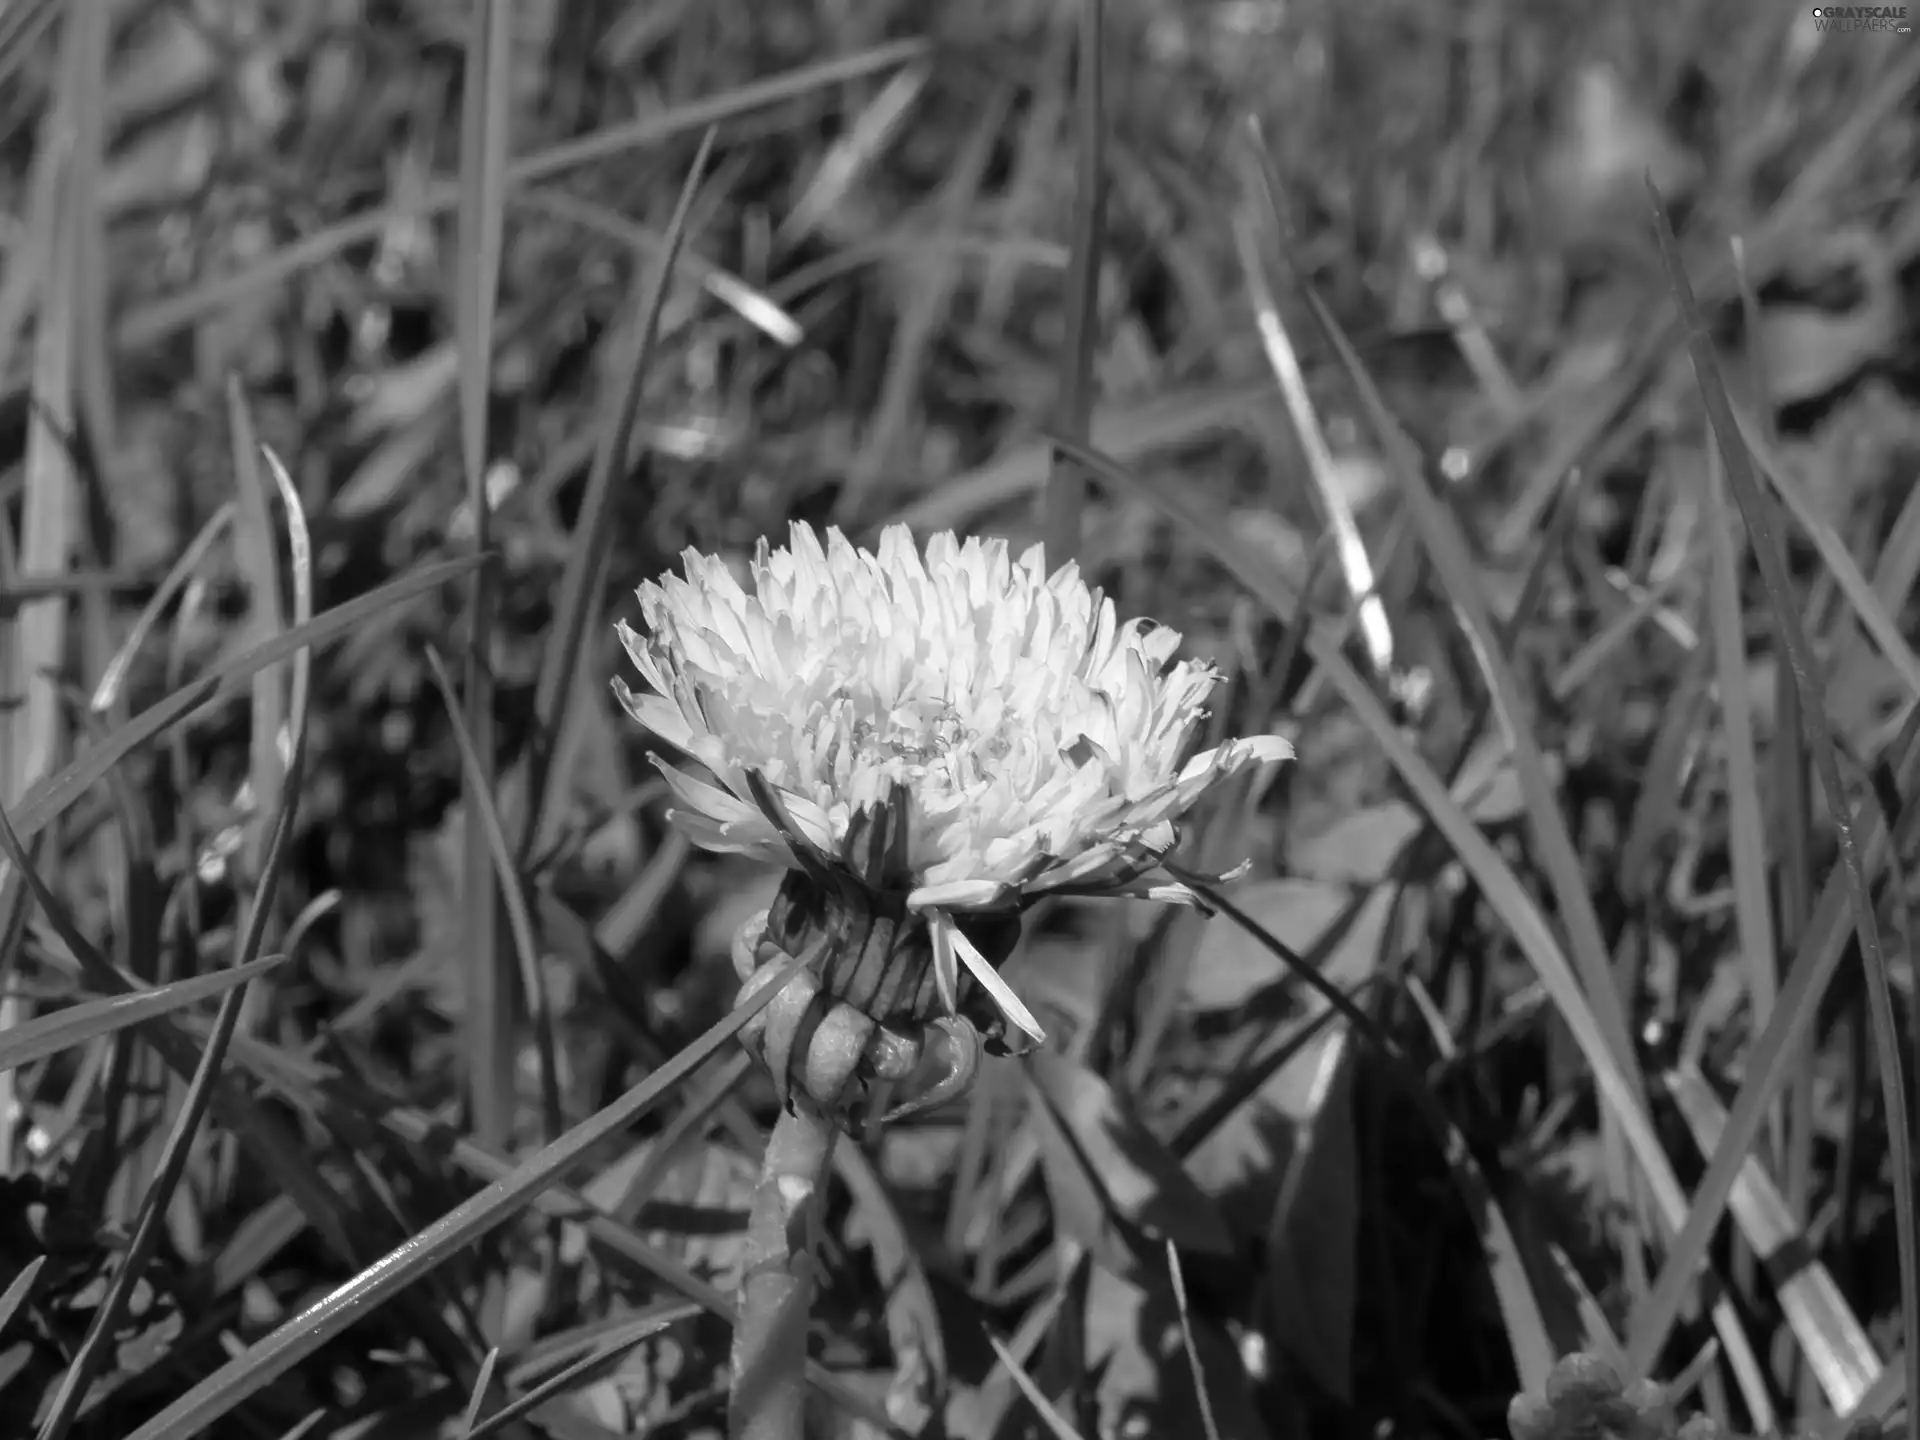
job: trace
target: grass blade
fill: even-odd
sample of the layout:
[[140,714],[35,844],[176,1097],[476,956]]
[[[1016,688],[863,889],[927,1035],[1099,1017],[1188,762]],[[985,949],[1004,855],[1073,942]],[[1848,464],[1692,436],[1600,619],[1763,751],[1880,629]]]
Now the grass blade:
[[[474,554],[483,557],[490,546],[492,504],[487,485],[487,418],[505,209],[506,165],[510,111],[511,7],[506,0],[477,0],[465,58],[456,233],[461,237],[455,306],[459,425]],[[472,572],[468,590],[464,736],[473,756],[463,762],[465,964],[468,972],[465,1023],[467,1092],[474,1130],[487,1144],[504,1149],[511,1140],[514,1125],[516,1061],[513,972],[502,962],[498,932],[499,900],[484,814],[494,805],[496,751],[491,654],[494,617],[494,575],[484,562]]]
[[[536,184],[583,165],[658,144],[689,131],[700,130],[843,83],[918,60],[928,52],[927,41],[910,38],[886,43],[852,55],[799,67],[738,88],[561,143],[507,164],[507,183],[512,189]],[[440,183],[400,205],[385,206],[349,217],[281,248],[238,273],[129,311],[116,326],[115,341],[124,349],[148,348],[228,305],[281,284],[302,271],[331,260],[345,248],[375,240],[398,220],[424,221],[458,206],[458,185]]]
[[[480,784],[484,761],[461,719],[459,702],[438,652],[429,647],[426,656],[431,676],[445,703],[464,771],[473,788],[473,814],[480,828],[490,866],[488,891],[491,895],[497,882],[499,898],[504,902],[524,999],[535,1027],[541,1087],[544,1140],[551,1141],[560,1131],[562,1123],[553,1026],[539,967],[540,954],[526,903],[524,887],[514,867],[512,852],[490,789]],[[499,1146],[475,1127],[476,1137],[484,1144]]]
[[491,1387],[495,1368],[499,1357],[499,1350],[497,1346],[489,1348],[474,1382],[460,1430],[463,1440],[473,1440],[474,1427],[478,1420],[480,1410]]
[[1187,1292],[1177,1246],[1170,1239],[1165,1246],[1166,1259],[1176,1308],[1183,1347],[1201,1416],[1205,1440],[1220,1440],[1220,1433],[1214,1417],[1211,1401],[1189,1314]]
[[[1683,1191],[1644,1107],[1641,1087],[1633,1082],[1538,905],[1491,842],[1449,792],[1364,679],[1347,660],[1333,631],[1317,623],[1307,632],[1307,649],[1334,689],[1366,729],[1405,784],[1412,800],[1443,836],[1549,992],[1591,1069],[1602,1102],[1618,1116],[1626,1141],[1643,1170],[1662,1213],[1676,1227],[1687,1212]],[[1054,443],[1069,447],[1093,475],[1116,488],[1141,497],[1190,528],[1195,537],[1250,592],[1280,618],[1291,623],[1299,603],[1274,577],[1271,566],[1189,490],[1147,484],[1104,456],[1056,436]]]
[[[161,1157],[156,1177],[145,1195],[135,1232],[80,1348],[64,1374],[38,1440],[64,1440],[87,1395],[93,1375],[116,1340],[120,1322],[158,1244],[161,1228],[190,1157],[193,1139],[213,1099],[217,1079],[239,1022],[247,991],[245,980],[226,991]],[[304,771],[312,659],[310,650],[302,649],[294,654],[289,711],[292,733],[281,803],[236,958],[235,969],[251,966],[259,954],[275,909],[279,877],[291,840]],[[264,452],[287,514],[296,626],[311,620],[313,598],[311,546],[298,492],[277,457]],[[49,897],[37,889],[36,897],[45,909]],[[70,932],[72,922],[57,922]]]
[[[838,523],[851,528],[878,479],[896,468],[919,401],[931,349],[948,319],[956,286],[962,275],[961,254],[951,249],[933,251],[910,262],[918,271],[892,337],[880,394],[861,446],[849,467],[834,509]],[[973,209],[1011,100],[1010,87],[1001,86],[984,105],[934,205],[937,216],[935,230],[959,229]]]
[[[1784,1198],[1755,1156],[1747,1156],[1729,1203],[1736,1223],[1754,1253],[1774,1260],[1779,1303],[1829,1406],[1836,1414],[1848,1414],[1862,1399],[1882,1368],[1868,1337],[1803,1230],[1794,1221]],[[1724,1130],[1725,1112],[1703,1074],[1688,1064],[1665,1077],[1677,1106],[1703,1156],[1711,1156]],[[1797,1254],[1799,1262],[1789,1267],[1778,1262]]]
[[[1097,344],[1099,280],[1103,261],[1107,183],[1106,166],[1104,0],[1081,0],[1076,92],[1076,182],[1071,257],[1066,278],[1066,324],[1059,364],[1059,397],[1054,424],[1057,432],[1083,445],[1089,440],[1093,395],[1093,355]],[[1052,456],[1041,500],[1042,533],[1050,565],[1059,566],[1078,556],[1088,478],[1073,460],[1056,450]]]
[[745,1005],[734,1010],[663,1066],[614,1102],[436,1221],[405,1244],[342,1285],[202,1381],[139,1428],[128,1440],[190,1440],[342,1331],[465,1246],[507,1222],[593,1148],[627,1128],[729,1040],[782,989],[799,965],[793,961]]
[[[443,1123],[419,1110],[394,1101],[308,1059],[240,1037],[234,1048],[235,1060],[263,1083],[285,1091],[320,1110],[347,1108],[412,1147],[445,1145],[451,1162],[467,1174],[489,1185],[504,1181],[516,1172],[513,1164],[462,1135],[448,1136]],[[534,1196],[532,1206],[548,1217],[578,1224],[604,1256],[644,1283],[663,1282],[717,1318],[731,1322],[735,1310],[729,1297],[667,1256],[655,1251],[632,1229],[566,1185],[554,1185]],[[809,1363],[809,1381],[827,1398],[883,1433],[894,1435],[883,1413],[846,1382],[816,1363]],[[189,1035],[197,1028],[190,1023],[169,1036],[195,1046]]]
[[1767,884],[1766,831],[1749,693],[1745,625],[1740,596],[1740,553],[1726,508],[1725,477],[1716,452],[1708,453],[1706,481],[1706,526],[1710,560],[1708,595],[1719,704],[1726,747],[1730,861],[1736,898],[1737,933],[1756,1027],[1766,1024],[1778,991],[1777,956]]
[[667,1329],[673,1323],[671,1319],[650,1316],[637,1319],[619,1328],[599,1346],[515,1399],[467,1433],[466,1440],[483,1440],[575,1387],[597,1371],[618,1360],[642,1343]]
[[478,561],[464,557],[427,564],[327,611],[273,639],[227,659],[118,728],[55,775],[33,786],[15,809],[11,820],[22,839],[29,839],[64,812],[126,755],[164,733],[183,717],[238,692],[260,668],[308,648],[317,649],[346,635],[373,616],[466,575]]
[[166,574],[103,671],[90,699],[90,708],[102,717],[112,711],[124,689],[127,673],[166,608],[175,599],[237,514],[234,501],[228,500],[221,503]]
[[[1770,499],[1759,486],[1727,392],[1712,343],[1659,196],[1648,183],[1658,239],[1671,286],[1678,301],[1701,394],[1764,581],[1777,637],[1787,652],[1814,761],[1840,841],[1842,864],[1859,942],[1883,1088],[1894,1191],[1901,1288],[1902,1334],[1920,1335],[1920,1255],[1917,1251],[1911,1131],[1901,1044],[1862,850],[1841,778],[1835,746],[1822,702],[1816,662],[1802,628],[1783,549],[1775,534]],[[1629,1336],[1630,1360],[1636,1372],[1645,1374],[1656,1359],[1724,1200],[1723,1195],[1710,1211],[1699,1201]],[[1920,1394],[1920,1347],[1907,1347],[1908,1392]],[[1730,1119],[1726,1143],[1744,1155],[1753,1138],[1739,1136]],[[1908,1423],[1911,1440],[1920,1440],[1920,1407],[1911,1409]]]
[[999,1337],[989,1332],[986,1336],[996,1356],[1023,1395],[1032,1406],[1048,1431],[1058,1440],[1081,1440],[1079,1433],[1047,1398],[1007,1346]]
[[46,1263],[46,1256],[42,1255],[34,1258],[24,1266],[15,1278],[0,1295],[0,1334],[4,1333],[7,1323],[29,1295],[40,1271]]
[[[24,463],[24,495],[20,512],[19,569],[26,574],[55,574],[67,568],[74,535],[79,492],[70,452],[74,431],[74,379],[84,317],[81,235],[89,211],[82,181],[96,174],[99,127],[88,114],[99,106],[106,23],[97,6],[72,11],[62,34],[52,108],[36,148],[32,227],[18,289],[1,295],[0,362],[36,280],[38,285]],[[67,598],[56,594],[22,606],[0,641],[0,692],[16,700],[0,717],[0,800],[12,804],[57,762],[62,716],[57,688],[67,649]],[[15,934],[21,890],[0,863],[0,937]],[[15,1106],[11,1073],[0,1073],[0,1155],[12,1155]],[[31,1010],[25,999],[10,993],[0,1000],[0,1033]],[[0,582],[14,579],[0,564]]]
[[565,777],[552,760],[562,748],[562,732],[589,616],[597,612],[601,582],[610,542],[607,518],[616,475],[624,469],[660,319],[686,235],[688,221],[711,158],[717,131],[707,130],[680,191],[664,245],[630,337],[631,349],[621,370],[623,384],[597,449],[556,601],[553,631],[558,640],[546,651],[537,681],[535,700],[536,730],[549,748],[529,768],[529,809],[521,838],[521,857],[540,847],[542,823],[556,797],[551,793]]
[[[254,645],[270,639],[285,629],[276,538],[268,500],[269,482],[261,473],[255,427],[238,377],[229,374],[226,393],[237,496],[234,533],[237,558],[249,589],[250,614],[243,633]],[[249,779],[256,809],[248,830],[248,871],[259,874],[268,838],[267,817],[278,814],[283,763],[280,748],[288,701],[282,686],[279,662],[258,670],[252,679]]]
[[[1243,207],[1233,226],[1241,264],[1267,361],[1280,390],[1324,518],[1332,532],[1333,548],[1359,621],[1367,655],[1379,680],[1391,678],[1393,659],[1393,640],[1384,604],[1377,594],[1373,568],[1310,397],[1298,358],[1266,279],[1259,243],[1250,214]],[[1255,126],[1255,143],[1265,153]]]
[[0,1071],[31,1064],[46,1057],[225,993],[284,962],[285,956],[271,956],[242,967],[202,975],[137,992],[83,1002],[24,1023],[0,1034]]

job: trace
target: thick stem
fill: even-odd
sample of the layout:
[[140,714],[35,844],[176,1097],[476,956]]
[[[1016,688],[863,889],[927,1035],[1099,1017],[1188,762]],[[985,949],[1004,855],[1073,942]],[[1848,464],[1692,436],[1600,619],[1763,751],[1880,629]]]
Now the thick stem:
[[728,1434],[731,1440],[804,1440],[808,1320],[813,1290],[813,1258],[807,1232],[810,1207],[826,1167],[836,1133],[831,1123],[801,1099],[793,1112],[783,1112],[770,1137],[752,1205],[733,1342]]

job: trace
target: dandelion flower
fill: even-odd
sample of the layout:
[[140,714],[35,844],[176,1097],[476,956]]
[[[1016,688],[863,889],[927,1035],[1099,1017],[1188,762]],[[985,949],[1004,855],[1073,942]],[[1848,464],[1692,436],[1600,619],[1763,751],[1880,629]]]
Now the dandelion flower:
[[935,534],[920,551],[904,525],[887,528],[873,553],[795,522],[786,548],[760,543],[744,584],[721,558],[686,551],[685,573],[639,587],[646,636],[620,625],[621,640],[651,694],[614,686],[628,713],[705,773],[656,760],[678,803],[671,818],[699,846],[774,860],[806,879],[790,899],[819,925],[828,909],[852,904],[891,920],[890,945],[923,931],[933,989],[911,974],[884,981],[848,960],[834,997],[920,1019],[933,997],[952,1016],[963,966],[1012,1025],[1039,1042],[1043,1032],[977,942],[992,925],[1044,893],[1129,894],[1191,904],[1192,892],[1152,873],[1175,839],[1173,822],[1213,787],[1244,767],[1288,758],[1291,747],[1274,735],[1230,741],[1180,763],[1219,674],[1207,664],[1174,658],[1180,635],[1146,620],[1117,621],[1112,603],[1086,586],[1073,562],[1048,575],[1039,545],[1013,560],[1004,541]]

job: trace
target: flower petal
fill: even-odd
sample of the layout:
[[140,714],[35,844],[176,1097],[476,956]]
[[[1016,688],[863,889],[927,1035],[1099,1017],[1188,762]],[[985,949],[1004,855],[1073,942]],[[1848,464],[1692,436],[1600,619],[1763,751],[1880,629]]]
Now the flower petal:
[[992,880],[960,880],[943,884],[919,887],[908,894],[907,904],[910,910],[925,911],[937,908],[966,911],[986,909],[1005,900],[1010,887],[1004,883]]
[[957,959],[953,942],[958,928],[938,910],[931,912],[929,923],[936,985],[942,1005],[948,1014],[957,1014]]
[[950,957],[956,955],[988,993],[1004,1016],[1037,1043],[1044,1044],[1046,1036],[1042,1027],[995,969],[959,929],[947,912],[936,909],[928,914],[934,940],[937,976],[939,956],[944,945]]
[[735,825],[759,822],[770,836],[777,837],[777,832],[757,809],[724,790],[688,775],[657,754],[652,760],[676,798],[691,811],[706,815],[721,825]]
[[641,694],[632,690],[622,681],[616,678],[613,683],[615,695],[628,714],[662,741],[684,751],[689,751],[694,741],[692,729],[678,706],[662,696]]

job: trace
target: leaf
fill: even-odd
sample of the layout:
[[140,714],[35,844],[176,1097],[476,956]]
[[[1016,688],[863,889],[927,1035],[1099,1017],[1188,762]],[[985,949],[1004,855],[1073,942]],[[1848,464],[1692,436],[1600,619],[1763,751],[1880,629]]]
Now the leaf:
[[1141,1268],[1129,1230],[1139,1232],[1157,1247],[1169,1239],[1187,1250],[1229,1258],[1233,1251],[1224,1217],[1165,1147],[1143,1125],[1108,1084],[1093,1072],[1046,1049],[1027,1056],[1026,1071],[1040,1102],[1034,1109],[1043,1165],[1061,1229],[1085,1245],[1096,1259],[1119,1275],[1136,1275]]

